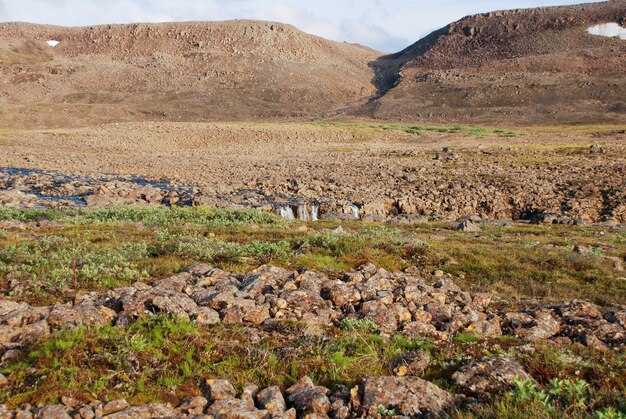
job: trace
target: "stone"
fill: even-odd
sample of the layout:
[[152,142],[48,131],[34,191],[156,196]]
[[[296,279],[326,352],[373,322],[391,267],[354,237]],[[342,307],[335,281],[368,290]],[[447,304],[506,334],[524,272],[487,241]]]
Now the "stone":
[[270,415],[274,416],[282,414],[286,411],[287,406],[284,398],[278,386],[272,386],[257,393],[256,398],[257,406],[261,409],[267,410]]
[[514,329],[516,336],[533,342],[546,340],[556,335],[560,332],[560,323],[552,315],[549,310],[539,310],[533,314],[533,322],[531,327],[519,327]]
[[50,406],[47,406],[36,410],[34,417],[37,419],[69,419],[73,418],[69,415],[67,407],[59,405],[54,405]]
[[8,384],[8,380],[1,372],[0,374],[0,387],[2,387]]
[[220,379],[206,379],[201,385],[201,390],[204,396],[208,401],[213,402],[220,400],[227,399],[231,399],[235,398],[236,392],[234,388],[230,382],[226,380]]
[[380,406],[395,410],[396,415],[415,417],[428,415],[443,416],[445,412],[453,407],[455,403],[455,397],[450,393],[427,381],[417,377],[371,377],[366,379],[360,389],[360,403],[363,415],[370,417],[378,417],[378,410]]
[[477,396],[485,394],[504,392],[511,389],[516,379],[527,380],[531,379],[521,365],[509,357],[498,355],[484,358],[473,361],[457,370],[452,376],[455,383],[460,390],[466,394]]
[[102,409],[102,414],[106,416],[107,415],[108,415],[122,411],[130,407],[129,403],[125,400],[121,399],[117,400],[115,400],[105,404]]
[[403,376],[408,375],[417,376],[422,375],[431,363],[431,357],[428,352],[421,350],[415,350],[417,351],[412,351],[395,358],[392,361],[392,366],[394,374],[398,376]]
[[196,313],[195,320],[196,324],[204,326],[220,323],[220,316],[218,312],[208,307],[199,307]]
[[286,391],[288,396],[287,400],[294,406],[298,414],[303,416],[315,414],[327,415],[330,409],[331,404],[328,396],[329,391],[325,387],[315,386],[311,379],[305,376],[299,380]]

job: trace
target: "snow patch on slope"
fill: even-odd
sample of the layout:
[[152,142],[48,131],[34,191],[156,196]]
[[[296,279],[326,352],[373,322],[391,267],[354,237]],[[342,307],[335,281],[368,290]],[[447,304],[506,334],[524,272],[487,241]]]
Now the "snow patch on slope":
[[607,23],[593,26],[588,28],[587,32],[593,35],[608,37],[618,37],[619,39],[626,40],[626,29],[616,23]]
[[50,47],[55,47],[61,42],[54,40],[48,40],[47,43]]

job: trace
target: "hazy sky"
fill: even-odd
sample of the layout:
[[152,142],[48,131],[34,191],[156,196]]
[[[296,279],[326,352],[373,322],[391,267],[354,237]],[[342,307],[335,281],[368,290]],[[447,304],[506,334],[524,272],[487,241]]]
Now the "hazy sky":
[[309,0],[101,0],[0,0],[0,21],[20,21],[71,26],[80,26],[109,23],[149,22],[203,20],[220,20],[242,18],[277,21],[292,24],[304,31],[338,41],[357,42],[385,52],[395,52],[413,43],[426,34],[466,15],[502,9],[583,3],[575,0]]

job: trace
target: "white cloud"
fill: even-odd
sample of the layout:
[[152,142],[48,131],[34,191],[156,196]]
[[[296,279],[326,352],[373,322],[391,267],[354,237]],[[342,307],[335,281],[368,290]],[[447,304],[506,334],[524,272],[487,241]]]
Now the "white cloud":
[[339,41],[356,42],[386,52],[397,51],[416,41],[424,35],[466,15],[500,9],[531,7],[573,3],[577,0],[437,0],[317,0],[313,2],[304,2],[300,0],[0,0],[0,21],[22,21],[73,26],[113,23],[215,20],[242,18],[269,20],[289,23],[307,32]]

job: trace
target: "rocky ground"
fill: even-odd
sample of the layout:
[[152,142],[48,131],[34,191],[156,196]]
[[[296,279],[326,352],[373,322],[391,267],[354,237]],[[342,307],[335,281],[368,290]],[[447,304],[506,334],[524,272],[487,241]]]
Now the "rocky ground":
[[[409,339],[428,339],[432,342],[450,342],[452,337],[470,333],[483,339],[501,338],[504,334],[531,344],[541,342],[563,347],[576,342],[602,352],[622,349],[626,343],[626,306],[604,312],[594,304],[576,301],[556,306],[504,312],[489,294],[473,294],[461,290],[450,275],[435,272],[436,283],[428,285],[422,272],[413,268],[397,275],[369,264],[333,280],[319,271],[294,272],[267,265],[243,275],[236,275],[201,263],[189,266],[181,273],[158,281],[152,286],[140,283],[102,293],[78,292],[72,301],[38,308],[8,300],[0,300],[0,338],[4,363],[21,357],[21,349],[30,342],[49,336],[53,331],[89,325],[128,327],[140,319],[158,314],[189,320],[200,326],[220,324],[256,326],[261,329],[285,321],[295,321],[316,327],[372,328],[384,336],[399,334]],[[40,407],[25,406],[17,410],[4,410],[9,417],[67,417],[90,418],[98,416],[118,417],[191,416],[205,414],[211,417],[338,417],[385,416],[384,411],[405,417],[450,412],[486,396],[512,389],[518,380],[534,380],[511,356],[493,355],[480,357],[455,369],[451,376],[457,393],[453,394],[420,377],[433,361],[426,351],[411,351],[393,360],[393,376],[363,377],[361,384],[352,389],[339,387],[335,391],[314,384],[306,375],[283,391],[275,386],[262,389],[252,383],[239,392],[226,379],[203,379],[199,388],[202,395],[183,399],[179,405],[157,404],[131,407],[126,400],[81,404],[70,397],[62,398],[63,405]],[[4,387],[10,382],[5,376],[0,376]]]
[[504,219],[562,223],[601,222],[622,223],[626,220],[623,127],[584,127],[576,129],[534,129],[514,131],[464,127],[425,127],[401,125],[346,124],[119,124],[75,130],[39,131],[5,131],[0,136],[4,154],[0,157],[0,203],[14,207],[86,205],[94,208],[130,204],[201,205],[253,207],[305,220],[321,218],[364,219],[370,221],[415,222],[428,217],[456,218],[473,215],[486,219]]
[[[260,417],[364,417],[448,415],[454,417],[579,417],[618,417],[625,410],[623,364],[626,341],[626,309],[623,284],[624,234],[617,226],[535,226],[523,224],[480,224],[466,218],[463,229],[443,224],[399,225],[395,231],[381,224],[334,221],[308,222],[288,221],[260,212],[193,208],[177,210],[157,207],[76,212],[4,208],[0,213],[0,271],[3,275],[0,303],[0,376],[2,416],[11,417]],[[487,281],[487,270],[512,289]],[[517,268],[524,284],[513,294]],[[458,247],[471,253],[438,253]],[[334,268],[309,269],[323,261]],[[552,287],[550,299],[536,294]],[[337,268],[352,259],[354,269]],[[567,288],[553,287],[551,282],[572,284]],[[389,265],[389,269],[375,266],[369,260]],[[173,273],[159,274],[168,263]],[[501,268],[493,264],[508,256]]]

